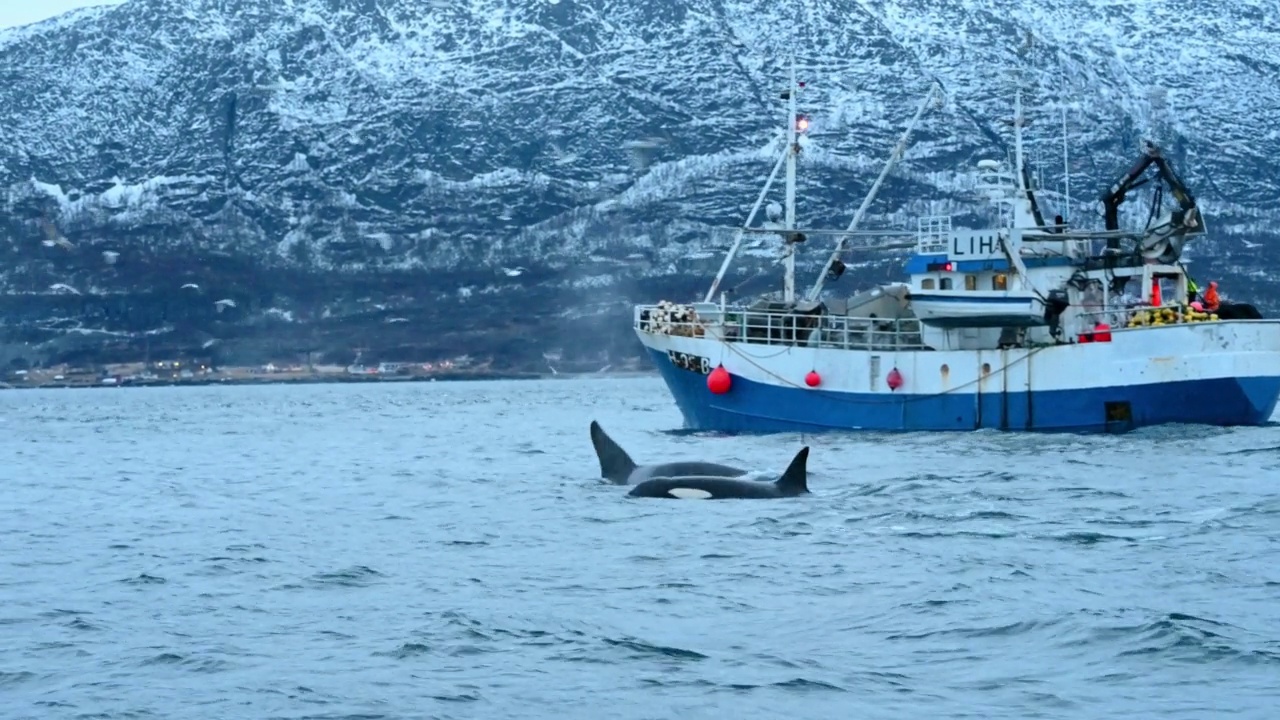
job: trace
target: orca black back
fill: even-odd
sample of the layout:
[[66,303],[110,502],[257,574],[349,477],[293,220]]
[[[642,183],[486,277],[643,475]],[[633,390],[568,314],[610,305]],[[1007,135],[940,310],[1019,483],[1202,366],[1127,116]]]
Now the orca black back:
[[721,464],[701,461],[681,461],[653,464],[639,465],[593,420],[590,427],[592,441],[601,469],[601,477],[614,484],[623,485],[641,482],[650,478],[695,476],[706,477],[738,477],[748,474],[746,470]]
[[783,474],[773,483],[707,476],[667,477],[654,478],[638,484],[630,491],[629,496],[674,499],[772,499],[797,496],[808,493],[807,482],[807,458],[810,449],[806,446],[799,451]]

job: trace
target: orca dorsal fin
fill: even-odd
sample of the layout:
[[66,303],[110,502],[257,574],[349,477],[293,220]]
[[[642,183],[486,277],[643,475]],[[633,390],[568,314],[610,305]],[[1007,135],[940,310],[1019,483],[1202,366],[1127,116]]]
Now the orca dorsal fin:
[[776,483],[780,492],[786,495],[797,495],[809,492],[807,485],[807,459],[810,447],[804,446],[796,455],[786,470]]
[[631,474],[637,466],[627,453],[609,437],[597,422],[593,420],[590,426],[591,439],[599,461],[602,477],[616,484],[623,484],[628,480]]

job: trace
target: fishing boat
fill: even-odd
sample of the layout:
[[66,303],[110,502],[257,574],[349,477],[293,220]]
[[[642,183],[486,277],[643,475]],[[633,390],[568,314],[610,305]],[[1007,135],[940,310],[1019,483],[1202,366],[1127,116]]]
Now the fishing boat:
[[[992,203],[988,227],[953,227],[952,216],[919,217],[907,240],[894,246],[909,250],[903,280],[844,295],[823,289],[842,275],[852,240],[888,234],[856,229],[889,172],[899,160],[924,112],[942,94],[936,83],[921,103],[846,230],[805,229],[796,224],[796,171],[809,119],[796,110],[800,89],[793,66],[788,88],[780,94],[787,103],[781,153],[702,301],[636,305],[634,330],[664,379],[689,429],[730,432],[808,432],[825,430],[946,431],[989,429],[1016,431],[1113,432],[1160,424],[1257,425],[1270,422],[1280,396],[1280,320],[1264,319],[1252,305],[1225,302],[1213,313],[1193,301],[1182,249],[1206,231],[1202,210],[1157,146],[1146,142],[1141,157],[1102,196],[1105,229],[1080,229],[1060,214],[1048,222],[1041,209],[1045,194],[1035,186],[1024,159],[1022,93],[1014,93],[1012,159],[980,161],[976,169],[977,186]],[[781,237],[782,290],[731,304],[719,289],[746,236]],[[1157,198],[1145,229],[1130,232],[1119,227],[1119,206],[1154,166]],[[834,236],[834,248],[807,294],[795,289],[796,255],[807,238]],[[752,225],[782,167],[785,171],[785,208],[771,202],[771,223]],[[1167,191],[1177,207],[1165,210],[1159,197]]]

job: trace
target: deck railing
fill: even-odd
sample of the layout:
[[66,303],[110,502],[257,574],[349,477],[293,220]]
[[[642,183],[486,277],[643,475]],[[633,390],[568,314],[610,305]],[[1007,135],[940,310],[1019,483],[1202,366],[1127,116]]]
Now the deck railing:
[[921,254],[945,254],[948,250],[948,245],[951,234],[952,225],[950,216],[930,216],[918,218],[917,243],[917,252]]
[[726,341],[752,344],[891,351],[930,349],[922,343],[918,319],[901,319],[745,311],[728,308],[723,311],[713,305],[698,307],[663,303],[636,307],[634,317],[635,328],[645,333],[692,337],[712,337]]

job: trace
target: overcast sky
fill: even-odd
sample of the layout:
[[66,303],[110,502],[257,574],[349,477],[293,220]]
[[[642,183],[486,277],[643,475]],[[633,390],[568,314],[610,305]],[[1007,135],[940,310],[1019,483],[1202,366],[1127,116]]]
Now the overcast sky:
[[0,29],[37,22],[82,7],[112,4],[117,4],[125,0],[0,0]]

